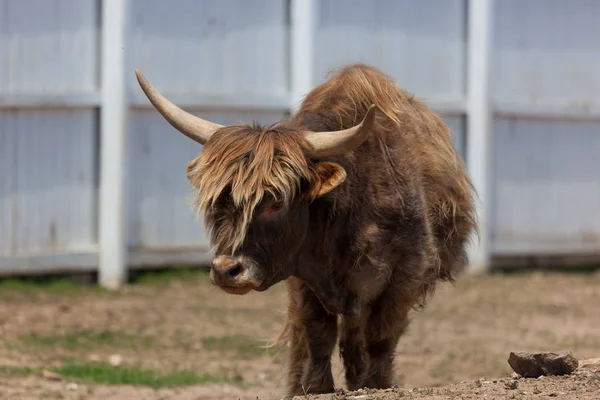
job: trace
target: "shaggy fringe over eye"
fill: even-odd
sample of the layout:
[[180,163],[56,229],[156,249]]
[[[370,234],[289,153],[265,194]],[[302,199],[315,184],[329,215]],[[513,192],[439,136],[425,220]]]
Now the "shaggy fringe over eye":
[[[197,189],[196,207],[206,215],[205,228],[212,233],[215,242],[233,252],[242,244],[256,208],[264,198],[265,194],[269,194],[279,201],[289,204],[299,192],[302,179],[311,181],[311,169],[304,155],[311,146],[303,137],[301,132],[276,126],[271,126],[263,128],[257,125],[242,125],[223,128],[217,132],[192,164],[188,174],[191,182]],[[226,189],[230,190],[231,199],[236,209],[235,223],[217,223],[210,211]]]

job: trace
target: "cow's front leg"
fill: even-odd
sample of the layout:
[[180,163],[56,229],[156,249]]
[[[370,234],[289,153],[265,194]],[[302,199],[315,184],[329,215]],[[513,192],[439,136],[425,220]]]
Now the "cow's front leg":
[[310,287],[318,299],[325,310],[331,314],[336,315],[340,314],[350,316],[356,316],[360,313],[359,303],[356,295],[343,286],[338,284],[333,276],[323,276],[315,274],[313,270],[305,270],[300,272],[297,276]]
[[366,362],[367,358],[367,354],[365,349],[364,326],[364,315],[357,317],[351,317],[345,316],[342,320],[340,342],[339,341],[340,355],[344,365],[347,388],[352,391],[362,388],[368,370],[368,366]]
[[337,338],[337,317],[326,311],[312,290],[305,283],[295,278],[289,278],[288,285],[290,300],[288,314],[288,321],[290,332],[290,368],[288,378],[288,396],[301,395],[307,393],[330,393],[334,391],[334,383],[331,368],[331,358]]

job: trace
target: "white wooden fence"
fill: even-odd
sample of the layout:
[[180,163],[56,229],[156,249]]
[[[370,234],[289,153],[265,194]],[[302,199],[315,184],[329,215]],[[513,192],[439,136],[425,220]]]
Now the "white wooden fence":
[[0,275],[99,269],[101,284],[114,289],[122,283],[128,267],[174,263],[198,263],[210,259],[207,237],[189,204],[191,192],[185,177],[185,165],[201,148],[173,130],[149,104],[135,81],[134,68],[140,69],[163,94],[190,111],[223,124],[245,121],[273,122],[293,110],[312,87],[325,79],[328,71],[345,63],[361,61],[376,65],[440,113],[456,135],[455,144],[464,156],[481,198],[482,241],[472,248],[472,271],[486,270],[496,258],[560,255],[573,257],[600,253],[600,26],[600,2],[593,0],[173,0],[0,0]]

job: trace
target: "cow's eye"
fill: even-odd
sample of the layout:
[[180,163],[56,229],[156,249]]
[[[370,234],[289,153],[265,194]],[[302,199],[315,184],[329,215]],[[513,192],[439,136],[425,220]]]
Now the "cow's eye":
[[281,210],[283,207],[283,202],[274,202],[271,206],[270,208],[273,212]]
[[277,202],[277,201],[272,203],[267,207],[263,213],[264,216],[269,216],[280,211],[284,207],[284,203],[282,202]]

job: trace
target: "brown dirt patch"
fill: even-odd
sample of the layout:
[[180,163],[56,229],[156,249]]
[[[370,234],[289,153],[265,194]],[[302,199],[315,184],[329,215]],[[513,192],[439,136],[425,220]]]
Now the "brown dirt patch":
[[[523,400],[534,399],[568,399],[597,400],[600,395],[600,369],[593,371],[577,371],[569,376],[540,377],[536,379],[510,378],[505,378],[490,380],[483,379],[440,387],[428,387],[408,389],[397,388],[386,390],[361,390],[354,392],[347,392],[340,390],[334,395],[309,396],[311,400],[377,400],[422,399],[440,400],[445,399],[519,399]],[[300,400],[305,396],[297,397],[293,400]]]
[[[41,289],[0,289],[0,366],[39,368],[63,365],[68,359],[83,363],[108,362],[111,355],[120,354],[124,366],[134,366],[167,374],[181,369],[216,378],[207,384],[166,389],[156,389],[126,385],[87,383],[77,380],[51,381],[36,374],[25,376],[0,376],[0,398],[21,399],[65,398],[108,399],[278,399],[284,391],[284,354],[271,354],[258,347],[279,332],[286,303],[284,288],[280,285],[266,292],[239,297],[225,294],[212,287],[204,275],[186,276],[180,279],[132,285],[113,294],[87,289],[57,291]],[[412,326],[398,347],[397,366],[399,389],[386,392],[357,394],[361,399],[422,398],[502,398],[593,398],[590,390],[598,390],[598,373],[592,372],[566,377],[519,380],[518,389],[510,390],[505,387],[511,373],[507,360],[510,351],[570,351],[579,359],[598,357],[600,353],[600,275],[534,274],[463,277],[456,286],[442,285],[425,311],[413,314]],[[334,357],[334,374],[338,387],[345,385],[337,351]],[[309,397],[314,400],[333,399],[332,395]]]

